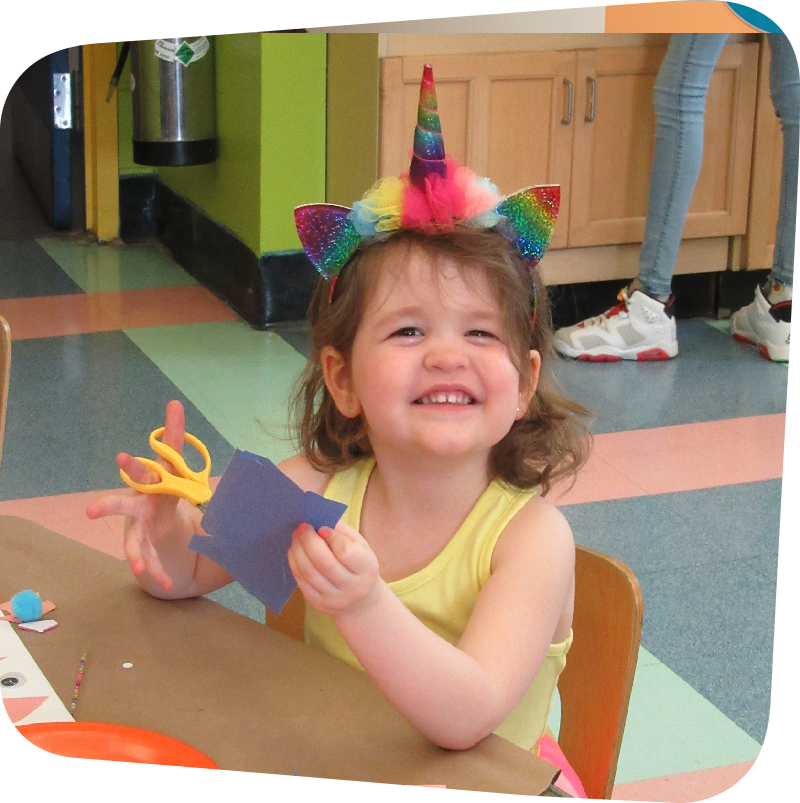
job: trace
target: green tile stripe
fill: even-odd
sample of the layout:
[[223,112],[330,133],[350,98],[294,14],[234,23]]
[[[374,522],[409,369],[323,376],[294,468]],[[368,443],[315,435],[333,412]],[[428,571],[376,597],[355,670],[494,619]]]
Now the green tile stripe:
[[43,238],[36,241],[44,250],[84,292],[89,293],[190,285],[197,284],[195,280],[187,273],[164,251],[152,245],[128,245],[121,247],[111,244],[103,244],[55,238]]
[[[242,321],[124,330],[126,334],[191,401],[224,438],[235,447],[262,455],[277,462],[296,453],[287,438],[288,402],[293,384],[305,364],[305,359],[275,333],[254,330]],[[225,466],[214,466],[213,473],[221,473]]]
[[649,659],[641,666],[637,667],[619,762],[616,783],[624,783],[719,767],[755,759],[760,751],[760,744],[740,728],[680,677],[648,653]]
[[244,589],[238,582],[234,582],[204,596],[209,599],[229,609],[248,617],[262,624],[266,624],[266,610],[264,604]]
[[[615,784],[646,780],[755,760],[761,746],[687,683],[645,649],[640,647]],[[560,701],[556,693],[547,726],[557,735],[561,716]]]
[[[259,421],[278,433],[285,428],[288,397],[295,379],[305,365],[305,358],[276,334],[254,330],[242,322],[217,323],[145,328],[125,331],[127,335],[192,402],[207,419],[233,446],[263,455],[277,463],[295,452],[291,444],[265,433]],[[218,603],[263,624],[265,620],[265,606],[235,582],[206,596]],[[212,471],[216,474],[224,471],[224,466],[214,465]]]

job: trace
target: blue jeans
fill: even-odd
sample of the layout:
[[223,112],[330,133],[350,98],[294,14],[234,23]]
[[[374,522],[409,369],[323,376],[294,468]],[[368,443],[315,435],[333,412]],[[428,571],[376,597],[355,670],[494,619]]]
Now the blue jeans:
[[[689,204],[701,168],[705,101],[709,81],[728,34],[678,34],[671,35],[668,50],[655,82],[654,97],[656,132],[650,179],[644,242],[640,251],[638,280],[645,290],[654,295],[670,294],[675,261]],[[784,142],[779,213],[773,267],[769,278],[788,284],[792,283],[798,188],[798,160],[800,121],[800,84],[797,61],[789,41],[784,34],[768,34],[771,51],[770,72],[770,92],[776,112],[780,117]]]

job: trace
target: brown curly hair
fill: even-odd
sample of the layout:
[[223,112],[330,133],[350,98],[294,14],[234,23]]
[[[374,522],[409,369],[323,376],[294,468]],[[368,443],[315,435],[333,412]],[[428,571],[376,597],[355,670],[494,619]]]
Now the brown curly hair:
[[[347,418],[339,412],[325,384],[319,356],[324,346],[332,346],[348,360],[361,317],[383,270],[406,264],[412,250],[428,258],[434,271],[440,271],[446,260],[459,267],[466,282],[481,268],[499,303],[513,361],[524,385],[530,378],[529,349],[540,351],[542,365],[538,385],[525,416],[514,423],[507,435],[491,449],[489,465],[490,474],[512,486],[524,489],[538,486],[545,495],[555,480],[576,473],[588,456],[591,435],[582,420],[590,415],[584,407],[559,392],[552,370],[552,324],[547,293],[537,270],[530,271],[514,246],[501,233],[462,225],[449,232],[426,234],[405,230],[383,240],[362,244],[341,273],[330,298],[331,284],[320,278],[307,313],[311,323],[311,348],[307,366],[299,379],[292,405],[295,439],[299,448],[314,468],[327,473],[338,471],[373,453],[361,417]],[[531,320],[534,305],[536,313],[533,328]]]

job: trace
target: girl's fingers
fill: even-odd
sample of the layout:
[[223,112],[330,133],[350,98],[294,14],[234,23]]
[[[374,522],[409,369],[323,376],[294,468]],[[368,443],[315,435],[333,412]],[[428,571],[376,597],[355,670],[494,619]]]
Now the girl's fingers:
[[109,495],[89,504],[86,509],[86,514],[89,519],[95,519],[113,515],[123,515],[130,516],[134,514],[135,508],[135,498],[132,496],[114,495]]
[[337,589],[334,584],[318,571],[301,544],[297,543],[292,545],[287,555],[290,568],[302,591],[304,587],[312,588],[320,596],[336,593]]
[[158,475],[135,457],[123,452],[118,454],[116,462],[121,469],[126,472],[133,481],[143,484],[157,483],[160,479]]
[[175,515],[176,509],[180,501],[179,497],[173,495],[163,494],[150,495],[150,498],[155,506],[154,511],[154,516],[163,522],[172,521]]
[[179,400],[173,400],[168,403],[166,408],[165,429],[162,438],[163,443],[173,448],[178,454],[182,454],[184,444],[185,428],[185,414],[183,406]]
[[131,527],[125,535],[123,543],[123,551],[126,559],[135,575],[139,576],[146,570],[146,565],[142,553],[142,537],[135,527]]
[[154,580],[168,590],[171,586],[171,578],[164,570],[157,552],[151,542],[134,526],[127,532],[123,546],[125,556],[135,575],[140,576],[146,571],[152,576]]
[[146,566],[149,573],[153,578],[157,582],[166,590],[170,588],[172,583],[171,578],[165,571],[157,551],[149,540],[145,540],[142,544],[142,555]]
[[318,571],[302,548],[292,547],[288,554],[290,567],[301,589],[312,589],[321,596],[336,593],[336,587]]
[[360,574],[367,570],[370,564],[370,558],[374,556],[365,540],[351,527],[349,532],[338,525],[336,529],[323,528],[322,533],[326,544],[336,560],[337,564],[352,574]]
[[[309,525],[303,525],[297,533],[294,540],[299,541],[305,554],[316,570],[335,586],[340,586],[349,580],[351,573],[340,561],[338,557],[326,543],[327,539],[320,535]],[[322,529],[327,532],[327,528]]]
[[366,542],[362,535],[355,528],[343,521],[339,521],[333,529],[338,532],[346,536],[347,538],[355,543],[366,543]]

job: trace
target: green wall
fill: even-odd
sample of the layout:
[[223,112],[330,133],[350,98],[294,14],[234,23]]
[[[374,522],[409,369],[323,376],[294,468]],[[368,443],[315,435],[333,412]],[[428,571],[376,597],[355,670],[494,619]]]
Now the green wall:
[[212,164],[175,168],[159,167],[159,176],[166,185],[201,209],[210,217],[233,232],[256,253],[260,253],[260,183],[259,168],[261,157],[261,33],[215,36],[215,62],[217,133],[219,144],[219,157]]
[[[236,235],[257,255],[301,249],[294,225],[294,206],[326,200],[326,95],[327,45],[325,33],[253,33],[214,36],[219,157],[213,164],[176,168],[159,167],[158,175],[165,184]],[[121,77],[119,98],[120,174],[153,173],[154,169],[132,163],[132,119],[129,68]],[[357,174],[375,175],[367,155],[367,167]],[[358,196],[372,183],[373,177],[358,191]],[[336,175],[350,175],[345,168]],[[355,182],[361,187],[363,177]]]
[[301,249],[294,223],[293,210],[296,205],[325,201],[326,79],[326,35],[318,33],[264,33],[262,37],[262,74],[261,93],[262,115],[261,138],[261,230],[260,245],[262,253]]
[[350,206],[370,188],[378,176],[379,65],[377,33],[330,33],[328,38],[327,81],[327,202]]

